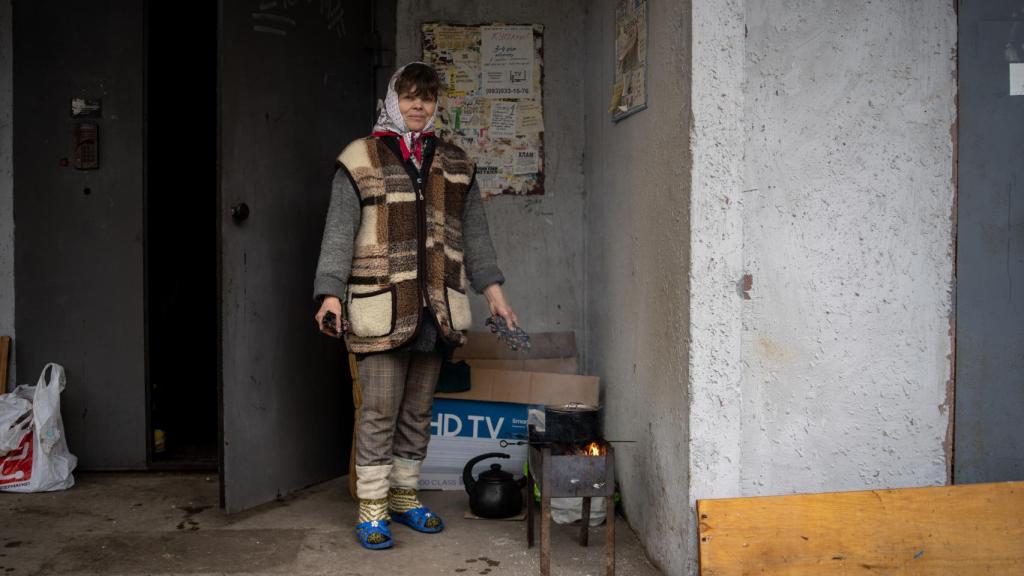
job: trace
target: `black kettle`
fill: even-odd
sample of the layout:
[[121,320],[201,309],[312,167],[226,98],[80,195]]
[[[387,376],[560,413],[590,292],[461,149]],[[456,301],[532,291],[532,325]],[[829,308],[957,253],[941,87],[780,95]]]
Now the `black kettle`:
[[520,513],[523,505],[522,490],[526,483],[526,475],[516,481],[512,474],[503,470],[500,464],[492,464],[489,470],[481,473],[477,479],[472,478],[472,468],[478,462],[491,457],[508,459],[511,455],[504,453],[488,453],[475,457],[467,462],[463,471],[463,478],[466,490],[470,497],[470,508],[474,515],[484,518],[498,519],[511,517]]

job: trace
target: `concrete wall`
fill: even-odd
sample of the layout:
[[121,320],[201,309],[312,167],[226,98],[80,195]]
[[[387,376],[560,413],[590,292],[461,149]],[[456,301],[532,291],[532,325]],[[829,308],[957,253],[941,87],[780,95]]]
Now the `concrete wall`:
[[689,245],[690,162],[689,151],[690,95],[689,87],[690,21],[689,2],[650,2],[648,109],[613,124],[608,111],[613,81],[614,0],[589,2],[586,20],[586,213],[588,369],[602,378],[607,438],[635,440],[636,444],[618,444],[616,469],[623,496],[623,507],[652,561],[671,574],[682,574],[686,568],[686,546],[692,536],[689,510],[687,444],[687,361]]
[[[738,451],[741,435],[741,333],[742,219],[740,189],[743,136],[741,120],[744,94],[743,79],[744,5],[742,0],[704,0],[694,3],[693,21],[691,150],[692,158],[692,194],[690,209],[692,225],[688,239],[692,256],[689,280],[689,305],[691,313],[689,352],[690,498],[691,506],[697,499],[738,495],[740,472]],[[696,536],[689,539],[691,561],[696,559]],[[696,515],[691,507],[688,521],[692,527]]]
[[[9,1],[0,1],[0,335],[15,336],[14,291],[14,237],[13,192],[12,127],[13,115],[12,70],[12,24],[11,5]],[[13,349],[8,380],[12,385],[15,381]]]
[[949,424],[953,248],[953,147],[951,132],[955,118],[956,18],[951,0],[903,2],[836,2],[773,0],[746,4],[745,95],[744,117],[743,250],[744,270],[753,277],[750,298],[743,307],[743,371],[742,494],[755,494],[928,485],[946,483],[950,459],[943,447]]
[[[505,292],[527,331],[574,330],[581,337],[584,320],[583,284],[584,204],[583,150],[584,133],[583,16],[588,2],[581,0],[551,2],[532,0],[513,2],[498,0],[399,0],[397,10],[397,65],[422,58],[420,24],[434,21],[468,24],[495,22],[545,24],[544,47],[545,65],[544,98],[546,191],[544,196],[526,197],[501,196],[489,199],[485,206],[500,265],[507,278]],[[483,297],[472,297],[476,329],[481,329],[488,312]]]

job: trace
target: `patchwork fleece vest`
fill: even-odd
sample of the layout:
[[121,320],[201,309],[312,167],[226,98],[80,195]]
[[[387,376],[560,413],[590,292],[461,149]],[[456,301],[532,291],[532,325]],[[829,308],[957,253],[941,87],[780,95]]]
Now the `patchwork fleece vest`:
[[339,156],[338,161],[348,172],[360,197],[361,223],[355,241],[352,267],[346,298],[346,311],[351,327],[346,336],[347,349],[356,353],[384,352],[401,347],[415,339],[422,322],[432,321],[422,317],[426,307],[439,329],[439,334],[452,345],[460,346],[466,342],[463,332],[471,326],[470,306],[466,290],[467,279],[463,264],[462,220],[464,203],[473,175],[473,164],[461,149],[438,139],[429,171],[422,178],[408,167],[380,138],[370,137],[353,142]]

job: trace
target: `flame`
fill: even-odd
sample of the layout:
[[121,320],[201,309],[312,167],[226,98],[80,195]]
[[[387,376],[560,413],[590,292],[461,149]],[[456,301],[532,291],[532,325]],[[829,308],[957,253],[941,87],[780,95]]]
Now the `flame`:
[[601,449],[597,442],[592,442],[586,446],[586,454],[592,456],[601,456]]

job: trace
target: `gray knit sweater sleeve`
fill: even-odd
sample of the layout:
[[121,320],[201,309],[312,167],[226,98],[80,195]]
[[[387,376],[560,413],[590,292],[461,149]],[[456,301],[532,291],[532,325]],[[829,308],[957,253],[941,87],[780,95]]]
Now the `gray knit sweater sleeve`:
[[475,180],[468,192],[464,208],[463,223],[464,257],[466,272],[472,287],[477,293],[482,293],[485,288],[494,283],[503,284],[505,279],[497,264],[497,258],[490,234],[489,228],[478,185]]
[[344,301],[352,262],[354,242],[360,224],[361,214],[359,198],[344,169],[338,168],[333,179],[331,197],[324,230],[314,285],[314,297],[336,296]]

